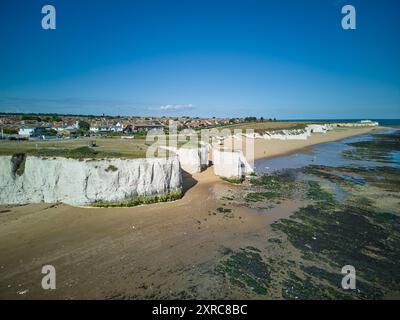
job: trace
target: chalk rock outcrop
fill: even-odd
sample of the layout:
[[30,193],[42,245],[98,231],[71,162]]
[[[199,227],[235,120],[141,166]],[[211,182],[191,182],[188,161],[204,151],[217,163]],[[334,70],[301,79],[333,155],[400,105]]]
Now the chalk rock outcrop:
[[368,120],[362,120],[358,122],[341,123],[333,124],[334,125],[338,127],[363,127],[367,126],[368,127],[372,127],[379,126],[379,122]]
[[253,169],[247,161],[241,151],[237,151],[219,150],[215,148],[212,150],[213,158],[213,168],[215,175],[230,178],[234,177],[237,178],[243,177],[248,174],[254,171]]
[[[74,205],[82,205],[100,201],[119,201],[141,195],[161,194],[176,190],[182,186],[182,180],[179,161],[177,157],[166,159],[162,158],[138,159],[80,160],[61,158],[44,158],[28,156],[24,163],[17,164],[15,157],[4,156],[0,158],[0,204],[51,203],[61,202]],[[18,170],[18,165],[24,165],[24,170]]]
[[164,149],[169,150],[173,152],[178,156],[181,166],[182,170],[183,170],[191,174],[195,173],[200,172],[205,169],[208,165],[209,151],[210,147],[209,144],[203,143],[199,146],[183,146],[179,148],[171,147],[163,147]]

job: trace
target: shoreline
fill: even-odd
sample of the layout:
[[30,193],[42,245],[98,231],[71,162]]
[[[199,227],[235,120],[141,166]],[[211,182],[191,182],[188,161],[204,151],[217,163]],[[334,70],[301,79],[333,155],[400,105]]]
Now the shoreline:
[[[297,251],[281,251],[289,247],[270,241],[278,238],[270,224],[283,219],[287,219],[308,202],[293,198],[287,199],[273,207],[248,207],[240,204],[237,196],[243,192],[240,186],[229,184],[214,174],[211,166],[204,171],[183,177],[187,188],[183,198],[177,201],[126,208],[83,208],[62,204],[53,205],[41,203],[22,206],[0,206],[0,263],[3,271],[0,275],[0,283],[4,289],[0,291],[0,299],[155,299],[166,298],[230,299],[265,298],[250,291],[241,291],[213,271],[224,262],[235,257],[226,252],[240,252],[244,248],[256,248],[262,251],[263,257],[275,259],[284,252],[286,259],[298,261]],[[42,290],[37,274],[46,263],[57,267],[57,290]],[[378,127],[367,130],[344,130],[338,133],[347,137],[378,131],[385,127]],[[268,298],[280,298],[281,289],[272,286]],[[335,132],[323,136],[325,140],[341,140]],[[313,139],[305,149],[317,144]],[[380,207],[387,200],[378,198]],[[221,213],[218,208],[228,210],[229,214]],[[372,194],[356,193],[363,196]],[[284,145],[285,141],[276,141]]]
[[[362,128],[348,128],[330,131],[324,134],[316,133],[306,140],[271,140],[255,139],[254,144],[254,161],[269,159],[292,154],[307,150],[316,145],[329,142],[339,141],[348,138],[386,129],[388,127],[381,126],[376,127]],[[268,149],[269,153],[265,154]]]

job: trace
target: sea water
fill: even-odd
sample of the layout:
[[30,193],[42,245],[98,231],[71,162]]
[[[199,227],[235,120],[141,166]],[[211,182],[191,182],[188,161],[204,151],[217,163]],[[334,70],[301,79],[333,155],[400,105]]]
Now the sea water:
[[[393,151],[391,154],[393,160],[390,164],[377,161],[348,159],[342,156],[343,152],[355,148],[350,144],[352,143],[364,141],[370,141],[376,138],[377,134],[363,134],[358,136],[348,138],[338,141],[319,144],[307,149],[302,150],[292,154],[265,159],[262,159],[255,161],[255,171],[258,173],[273,173],[275,172],[293,169],[300,169],[309,165],[317,165],[335,167],[349,166],[362,167],[387,166],[389,165],[396,166],[400,166],[400,151]],[[378,133],[379,134],[393,134],[398,129],[388,128]],[[363,183],[360,179],[359,184]]]

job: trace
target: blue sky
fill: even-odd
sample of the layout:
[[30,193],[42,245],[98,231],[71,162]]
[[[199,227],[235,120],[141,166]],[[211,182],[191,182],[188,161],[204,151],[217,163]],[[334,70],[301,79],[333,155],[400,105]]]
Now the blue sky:
[[[245,1],[229,0],[159,0],[52,0],[42,1],[0,0],[0,112],[42,112],[126,115],[186,115],[208,117],[260,116],[284,119],[338,118],[400,118],[400,2],[395,0],[303,0]],[[44,31],[41,27],[41,7],[46,4],[53,4],[57,11],[57,30]],[[354,4],[357,14],[357,30],[342,30],[341,25],[341,7],[346,4]]]

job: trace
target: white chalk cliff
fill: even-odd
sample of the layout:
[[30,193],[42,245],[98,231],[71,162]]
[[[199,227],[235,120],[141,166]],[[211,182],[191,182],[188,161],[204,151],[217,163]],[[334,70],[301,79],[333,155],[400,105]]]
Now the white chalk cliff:
[[234,151],[220,150],[215,147],[212,151],[213,163],[213,167],[215,175],[216,175],[228,178],[239,178],[254,172],[254,170],[248,162],[241,151]]
[[61,202],[74,205],[83,205],[100,201],[118,201],[131,198],[140,195],[162,194],[176,190],[182,186],[182,180],[179,159],[175,157],[167,159],[161,158],[139,159],[80,160],[61,158],[45,158],[27,156],[23,173],[16,172],[15,159],[10,156],[0,156],[0,204],[49,203]]
[[197,147],[193,146],[191,147],[185,146],[178,148],[166,146],[160,148],[172,151],[178,156],[181,165],[181,169],[191,174],[200,172],[205,169],[208,165],[208,161],[209,155],[210,145],[205,143],[201,143],[201,145]]
[[[371,127],[378,126],[380,123],[367,120],[363,120],[359,122],[343,123],[319,124],[311,124],[307,125],[304,129],[292,129],[273,131],[265,131],[262,135],[258,133],[249,133],[237,134],[237,139],[241,136],[252,139],[281,140],[307,140],[312,134],[317,133],[325,133],[337,127]],[[219,144],[222,144],[224,138],[222,137]]]

